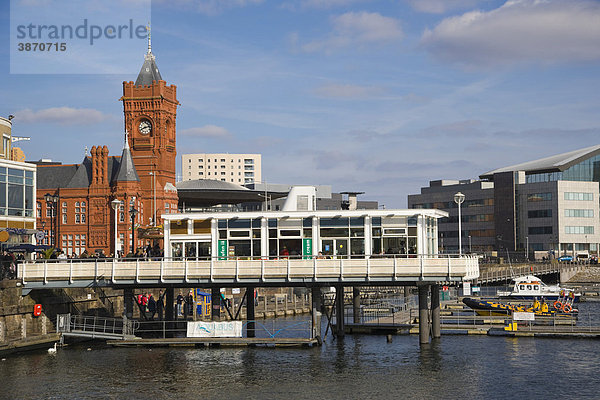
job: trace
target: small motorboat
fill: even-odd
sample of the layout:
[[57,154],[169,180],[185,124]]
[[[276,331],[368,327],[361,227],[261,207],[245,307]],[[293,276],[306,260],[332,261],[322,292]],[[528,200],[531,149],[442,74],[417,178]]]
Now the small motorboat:
[[562,288],[558,285],[547,285],[538,277],[530,275],[513,278],[513,286],[511,291],[498,291],[497,296],[504,299],[533,300],[537,298],[542,298],[548,301],[555,301],[563,297],[561,292],[571,294],[573,295],[573,300],[575,303],[579,302],[581,294],[568,289]]
[[498,301],[490,300],[482,300],[470,298],[467,297],[462,300],[464,304],[475,311],[478,315],[487,316],[503,316],[510,315],[514,312],[524,312],[533,313],[537,316],[577,316],[578,310],[571,307],[568,308],[568,311],[564,311],[545,302],[537,300],[531,305],[503,303]]

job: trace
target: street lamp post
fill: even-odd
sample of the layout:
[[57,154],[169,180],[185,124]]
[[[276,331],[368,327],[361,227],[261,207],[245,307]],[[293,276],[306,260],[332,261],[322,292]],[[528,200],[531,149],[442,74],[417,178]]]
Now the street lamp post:
[[454,195],[454,201],[458,206],[458,224],[459,246],[459,255],[462,256],[462,237],[461,216],[461,205],[464,201],[465,199],[465,195],[460,192],[459,192]]
[[153,176],[152,186],[153,194],[153,205],[152,207],[153,209],[152,226],[156,226],[156,175],[154,171],[148,174]]
[[527,235],[526,237],[526,258],[528,262],[529,260],[529,240]]
[[51,240],[54,243],[49,243],[56,248],[56,235],[54,223],[54,219],[56,211],[56,207],[59,197],[55,195],[51,195],[50,193],[45,193],[44,197],[47,207],[50,211],[50,229],[52,233]]
[[469,253],[472,253],[472,246],[471,235],[468,236],[469,242]]
[[131,252],[134,256],[135,248],[135,218],[138,212],[138,211],[135,207],[134,201],[135,200],[131,199],[130,204],[130,210],[129,210],[131,218],[132,238],[131,248]]
[[122,203],[121,201],[115,198],[115,199],[111,201],[111,205],[114,211],[114,218],[115,222],[114,231],[114,252],[113,254],[114,258],[117,258],[118,246],[118,228],[117,230],[118,222],[118,210],[120,206]]

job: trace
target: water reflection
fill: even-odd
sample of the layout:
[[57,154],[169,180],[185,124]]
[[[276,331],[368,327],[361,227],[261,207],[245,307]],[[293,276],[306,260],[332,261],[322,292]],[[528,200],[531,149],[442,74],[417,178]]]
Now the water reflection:
[[504,398],[518,388],[519,398],[572,397],[596,397],[600,387],[597,378],[600,372],[596,354],[597,342],[592,340],[510,339],[499,337],[447,336],[426,346],[418,346],[418,336],[395,336],[390,344],[384,336],[347,336],[342,340],[328,338],[323,347],[307,348],[117,348],[94,346],[92,351],[76,346],[60,349],[55,357],[49,357],[45,351],[12,356],[0,364],[1,398],[169,398],[173,397],[238,398],[296,398],[303,399],[326,398],[441,398]]

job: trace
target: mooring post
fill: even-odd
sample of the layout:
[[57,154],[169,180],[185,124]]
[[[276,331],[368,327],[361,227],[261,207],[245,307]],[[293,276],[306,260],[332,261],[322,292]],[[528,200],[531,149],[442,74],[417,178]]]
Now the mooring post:
[[420,344],[425,344],[429,343],[429,320],[428,299],[429,285],[419,285],[418,288],[419,310],[419,330]]
[[353,322],[356,324],[360,324],[361,320],[360,309],[361,302],[360,295],[360,288],[355,286],[353,288]]
[[336,290],[336,305],[335,303],[336,311],[336,333],[338,337],[344,337],[345,333],[344,320],[344,286],[340,284],[335,286]]
[[220,289],[219,287],[212,286],[214,287],[211,287],[211,303],[212,307],[211,314],[211,320],[214,321],[220,321],[221,300],[221,296]]
[[441,336],[440,308],[440,286],[436,284],[431,286],[431,304],[432,326],[432,336],[434,339],[442,337]]
[[247,330],[247,338],[255,337],[255,299],[254,295],[255,287],[251,286],[247,288],[246,295],[246,308]]

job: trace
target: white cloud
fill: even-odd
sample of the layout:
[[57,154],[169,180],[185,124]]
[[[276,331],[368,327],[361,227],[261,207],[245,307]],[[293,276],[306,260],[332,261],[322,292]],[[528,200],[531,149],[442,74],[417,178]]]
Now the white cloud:
[[225,128],[213,125],[207,125],[200,127],[196,127],[185,129],[179,130],[179,134],[187,136],[195,136],[213,138],[221,138],[230,137],[231,133],[225,129]]
[[446,12],[450,10],[472,7],[476,5],[480,0],[405,0],[411,7],[417,11],[425,13],[441,14]]
[[382,94],[383,90],[381,88],[369,86],[364,86],[345,84],[329,84],[316,88],[315,93],[320,96],[324,97],[343,98],[366,98]]
[[302,46],[303,50],[309,52],[323,51],[329,52],[335,49],[354,46],[360,46],[393,41],[402,40],[403,34],[399,21],[393,18],[383,16],[377,13],[361,12],[349,12],[332,18],[333,31],[327,39],[312,41]]
[[487,66],[509,64],[520,62],[536,62],[551,63],[565,61],[583,61],[600,59],[600,2],[585,0],[578,1],[566,0],[509,0],[499,8],[488,12],[476,11],[466,13],[460,16],[445,19],[432,30],[425,30],[420,43],[438,58],[470,66]]
[[89,125],[98,123],[106,120],[111,117],[97,110],[92,109],[64,107],[58,107],[56,108],[49,108],[36,111],[29,109],[25,109],[15,112],[16,120],[25,123],[49,123],[63,125]]

